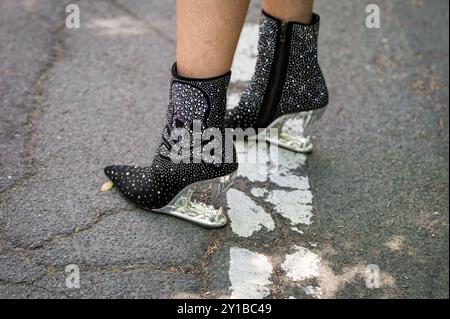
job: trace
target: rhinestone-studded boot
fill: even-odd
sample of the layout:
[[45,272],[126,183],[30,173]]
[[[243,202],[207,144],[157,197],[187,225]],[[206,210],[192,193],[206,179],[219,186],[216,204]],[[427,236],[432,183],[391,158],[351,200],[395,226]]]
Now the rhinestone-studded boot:
[[[227,219],[221,208],[214,201],[231,185],[237,170],[237,163],[234,148],[231,141],[231,152],[225,148],[224,138],[224,120],[226,101],[226,94],[231,72],[214,78],[206,79],[192,79],[179,76],[176,71],[176,64],[173,65],[170,98],[166,122],[161,139],[162,140],[151,166],[147,167],[125,166],[110,166],[105,168],[105,173],[123,194],[130,200],[139,206],[145,209],[178,217],[208,228],[215,228],[223,226],[227,223]],[[195,142],[194,134],[201,134],[208,131],[216,131],[219,136],[217,147],[212,152],[208,152],[209,158],[203,158],[201,152],[206,150],[207,143],[210,139]],[[194,131],[197,124],[198,131]],[[185,138],[183,143],[181,137]]]
[[298,22],[283,22],[263,12],[260,21],[260,36],[258,46],[258,54],[255,72],[249,86],[243,93],[239,103],[235,108],[228,111],[225,118],[225,127],[246,129],[251,127],[256,131],[260,128],[278,128],[278,138],[266,137],[267,141],[297,152],[311,152],[312,144],[309,137],[304,134],[305,128],[321,117],[328,103],[328,90],[317,59],[317,51],[319,27],[319,15],[313,14],[312,23],[306,25]]

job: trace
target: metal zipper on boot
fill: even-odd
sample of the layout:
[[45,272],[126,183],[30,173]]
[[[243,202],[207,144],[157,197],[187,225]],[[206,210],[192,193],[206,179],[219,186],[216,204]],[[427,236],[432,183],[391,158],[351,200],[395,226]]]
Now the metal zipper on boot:
[[257,128],[265,128],[273,121],[276,113],[283,89],[287,71],[289,57],[290,39],[290,24],[283,22],[280,25],[280,31],[277,43],[276,50],[274,57],[274,62],[271,73],[271,79],[264,98],[262,106],[258,115],[257,124]]

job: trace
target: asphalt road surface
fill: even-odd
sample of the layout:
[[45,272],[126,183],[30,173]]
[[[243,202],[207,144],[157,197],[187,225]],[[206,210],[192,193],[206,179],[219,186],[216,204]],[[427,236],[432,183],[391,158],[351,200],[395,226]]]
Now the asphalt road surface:
[[[320,61],[329,85],[331,100],[326,116],[312,131],[316,148],[308,157],[279,150],[280,169],[266,172],[242,164],[235,187],[227,193],[227,209],[231,223],[221,230],[207,230],[167,216],[145,212],[126,202],[115,189],[99,192],[106,179],[101,168],[114,163],[149,165],[159,138],[167,104],[170,67],[175,58],[175,1],[138,0],[72,1],[80,6],[81,29],[66,29],[64,0],[1,0],[0,9],[0,298],[121,298],[231,298],[448,298],[449,219],[448,192],[449,128],[448,123],[449,3],[444,0],[419,0],[377,1],[381,10],[381,28],[366,28],[366,5],[375,1],[317,1],[316,10],[321,16]],[[230,97],[231,105],[251,74],[260,8],[258,0],[252,2],[235,61]],[[66,284],[69,269],[79,269],[79,288]]]

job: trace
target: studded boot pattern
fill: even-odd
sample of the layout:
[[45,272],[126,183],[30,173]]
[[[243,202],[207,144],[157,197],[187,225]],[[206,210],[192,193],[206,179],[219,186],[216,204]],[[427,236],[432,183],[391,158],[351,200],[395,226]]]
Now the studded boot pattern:
[[296,22],[289,22],[285,23],[263,12],[260,21],[260,36],[258,46],[258,56],[254,75],[247,89],[243,92],[238,106],[228,111],[225,120],[226,126],[233,128],[266,128],[278,118],[284,115],[310,111],[324,108],[328,103],[328,90],[317,59],[317,49],[320,17],[314,13],[312,21],[309,25]]
[[[175,63],[172,69],[171,91],[166,123],[163,132],[160,145],[157,150],[153,163],[147,167],[142,167],[119,165],[105,167],[105,173],[128,199],[142,207],[151,210],[162,210],[170,206],[171,215],[179,214],[175,211],[180,203],[175,203],[176,198],[191,185],[208,185],[208,181],[232,175],[237,169],[237,162],[234,152],[230,155],[223,150],[221,157],[212,162],[207,163],[203,161],[195,163],[175,162],[171,160],[170,152],[178,140],[171,140],[171,133],[174,129],[183,128],[193,134],[193,123],[198,122],[202,131],[211,128],[219,128],[223,139],[224,129],[224,118],[226,102],[226,93],[230,78],[230,72],[218,77],[207,79],[191,79],[178,76]],[[193,161],[193,147],[188,154]],[[226,154],[232,158],[225,158]],[[191,200],[187,196],[185,200]],[[195,214],[190,210],[190,214]]]

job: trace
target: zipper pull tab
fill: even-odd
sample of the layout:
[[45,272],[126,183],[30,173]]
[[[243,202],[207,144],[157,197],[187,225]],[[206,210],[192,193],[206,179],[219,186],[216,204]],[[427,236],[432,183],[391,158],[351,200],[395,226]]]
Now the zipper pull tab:
[[280,42],[284,43],[286,39],[287,25],[287,23],[286,22],[282,22],[281,24],[280,41]]

